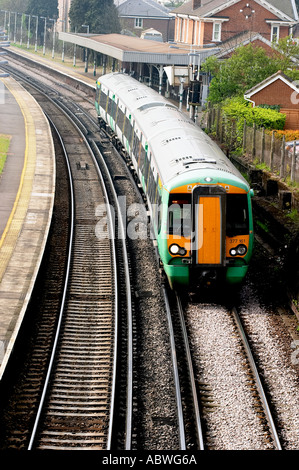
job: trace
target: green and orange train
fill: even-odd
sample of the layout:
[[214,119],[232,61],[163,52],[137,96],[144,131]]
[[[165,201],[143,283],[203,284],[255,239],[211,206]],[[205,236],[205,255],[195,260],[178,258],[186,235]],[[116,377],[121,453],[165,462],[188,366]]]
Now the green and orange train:
[[216,279],[222,282],[235,285],[241,283],[247,272],[253,248],[253,224],[251,200],[253,192],[244,178],[220,149],[205,133],[199,126],[161,95],[128,75],[120,73],[110,73],[97,79],[95,104],[99,119],[109,127],[129,156],[144,192],[150,213],[152,226],[158,249],[160,261],[171,286],[188,285],[201,279]]

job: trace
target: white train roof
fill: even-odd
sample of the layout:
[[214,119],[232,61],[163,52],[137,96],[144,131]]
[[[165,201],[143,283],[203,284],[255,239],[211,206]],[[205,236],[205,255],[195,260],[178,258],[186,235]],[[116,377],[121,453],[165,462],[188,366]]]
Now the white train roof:
[[194,174],[194,179],[202,177],[202,169],[214,172],[214,170],[222,171],[225,179],[225,172],[230,174],[226,176],[241,179],[248,186],[246,182],[238,171],[215,143],[187,116],[156,91],[127,75],[119,73],[110,73],[99,78],[98,82],[112,91],[127,108],[132,115],[138,128],[143,134],[155,159],[161,180],[164,185],[175,177],[188,171],[188,177]]

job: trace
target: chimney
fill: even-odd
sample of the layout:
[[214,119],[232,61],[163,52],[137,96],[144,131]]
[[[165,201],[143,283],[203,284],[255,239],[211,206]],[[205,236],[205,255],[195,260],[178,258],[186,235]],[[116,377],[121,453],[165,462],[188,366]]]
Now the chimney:
[[202,0],[192,0],[192,9],[195,10],[200,7],[202,6]]

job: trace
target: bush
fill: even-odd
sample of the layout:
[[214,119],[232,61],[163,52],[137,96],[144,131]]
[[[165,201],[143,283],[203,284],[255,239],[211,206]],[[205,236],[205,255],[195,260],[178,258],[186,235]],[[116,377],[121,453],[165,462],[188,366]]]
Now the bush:
[[283,130],[284,128],[286,117],[285,115],[275,110],[265,108],[253,107],[243,100],[239,98],[235,99],[231,99],[222,106],[223,115],[230,119],[236,120],[238,129],[243,127],[245,119],[247,125],[251,126],[255,123],[257,127],[274,130]]

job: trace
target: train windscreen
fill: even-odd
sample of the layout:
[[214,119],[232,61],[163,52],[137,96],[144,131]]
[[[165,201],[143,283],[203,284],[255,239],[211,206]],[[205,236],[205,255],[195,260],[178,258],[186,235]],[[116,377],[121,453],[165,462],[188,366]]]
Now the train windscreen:
[[191,237],[191,195],[187,194],[172,194],[170,196],[168,212],[168,233],[172,235],[176,235],[186,237]]
[[233,237],[239,235],[243,235],[248,234],[249,230],[248,209],[248,203],[246,194],[227,194],[226,219],[226,235],[229,237]]

